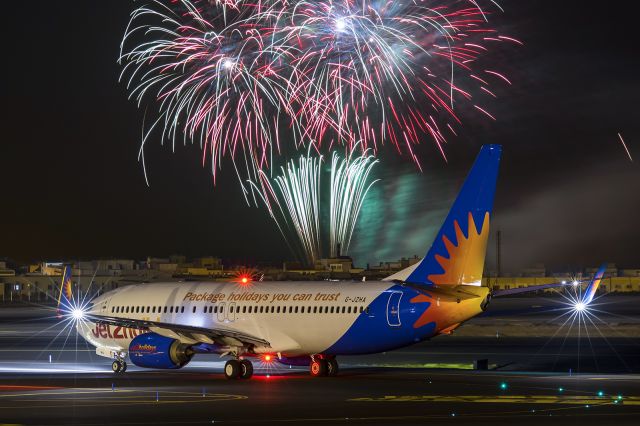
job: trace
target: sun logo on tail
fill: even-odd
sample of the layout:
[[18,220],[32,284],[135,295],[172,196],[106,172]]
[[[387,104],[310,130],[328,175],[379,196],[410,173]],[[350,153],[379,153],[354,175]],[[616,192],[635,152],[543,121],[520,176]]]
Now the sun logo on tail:
[[450,239],[445,235],[442,236],[443,241],[449,257],[446,257],[436,254],[435,258],[438,263],[445,271],[441,274],[433,274],[428,276],[428,279],[435,284],[447,285],[481,285],[487,243],[489,235],[489,227],[490,217],[489,212],[485,213],[484,220],[480,232],[478,232],[472,213],[468,212],[468,235],[466,238],[457,220],[454,221],[455,235],[457,244],[452,243]]

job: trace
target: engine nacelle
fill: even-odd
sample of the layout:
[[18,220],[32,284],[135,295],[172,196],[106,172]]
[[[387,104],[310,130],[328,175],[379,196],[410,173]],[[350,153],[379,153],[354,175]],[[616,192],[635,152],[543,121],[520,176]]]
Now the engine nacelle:
[[130,343],[129,352],[129,356],[133,364],[140,367],[163,369],[177,369],[186,365],[194,355],[194,351],[187,345],[182,343],[177,340],[154,333],[145,333],[135,337]]

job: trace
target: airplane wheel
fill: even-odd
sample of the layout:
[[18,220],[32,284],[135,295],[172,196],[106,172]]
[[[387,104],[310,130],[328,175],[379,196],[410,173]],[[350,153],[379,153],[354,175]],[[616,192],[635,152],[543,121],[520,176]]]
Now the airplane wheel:
[[233,359],[226,362],[224,369],[224,374],[227,379],[238,379],[242,372],[242,368],[240,362],[237,360]]
[[331,359],[327,360],[327,376],[333,377],[337,375],[339,369],[337,361],[334,359]]
[[253,373],[253,366],[250,360],[241,360],[240,363],[241,370],[240,377],[242,379],[248,379],[252,377]]
[[319,360],[312,361],[310,365],[310,372],[313,377],[317,377],[326,376],[327,374],[328,367],[327,365],[327,361],[326,361],[322,359],[317,359]]
[[126,371],[126,363],[123,362],[119,360],[114,360],[112,363],[112,371],[115,373],[121,373],[125,371]]

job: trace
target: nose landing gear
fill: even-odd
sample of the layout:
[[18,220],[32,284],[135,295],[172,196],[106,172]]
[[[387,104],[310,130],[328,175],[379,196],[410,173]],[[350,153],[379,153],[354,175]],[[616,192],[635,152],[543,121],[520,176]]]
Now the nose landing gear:
[[127,365],[125,361],[121,359],[115,359],[112,363],[112,371],[115,373],[122,373],[126,372],[127,369]]

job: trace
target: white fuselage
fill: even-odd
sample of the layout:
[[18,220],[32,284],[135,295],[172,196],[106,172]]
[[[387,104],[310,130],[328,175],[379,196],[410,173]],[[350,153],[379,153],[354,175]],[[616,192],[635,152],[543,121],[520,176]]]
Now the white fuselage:
[[[488,288],[468,286],[464,294],[471,292],[478,297],[462,297],[439,291],[419,290],[391,282],[323,282],[258,282],[242,285],[235,283],[201,283],[193,282],[144,284],[120,288],[94,299],[90,314],[111,320],[112,324],[127,324],[128,320],[149,324],[146,330],[127,329],[101,323],[84,322],[77,329],[102,355],[111,356],[115,353],[127,354],[132,339],[143,332],[150,331],[189,345],[208,344],[210,351],[226,353],[246,350],[254,354],[273,353],[287,358],[317,354],[340,355],[382,352],[409,345],[443,333],[449,333],[463,322],[480,313],[488,292]],[[256,343],[246,346],[239,335],[252,337]]]
[[[394,284],[387,282],[262,282],[245,285],[234,283],[206,283],[184,282],[171,283],[146,284],[124,287],[107,293],[94,300],[92,311],[97,314],[120,318],[152,321],[158,323],[236,331],[268,341],[270,346],[254,347],[256,353],[281,353],[290,356],[319,353],[328,348],[338,340],[361,315],[368,315],[367,306]],[[88,341],[96,346],[102,345],[126,351],[131,340],[139,332],[102,324],[86,323],[79,331]],[[200,342],[209,343],[207,337],[201,336]],[[192,334],[185,339],[195,339]]]

